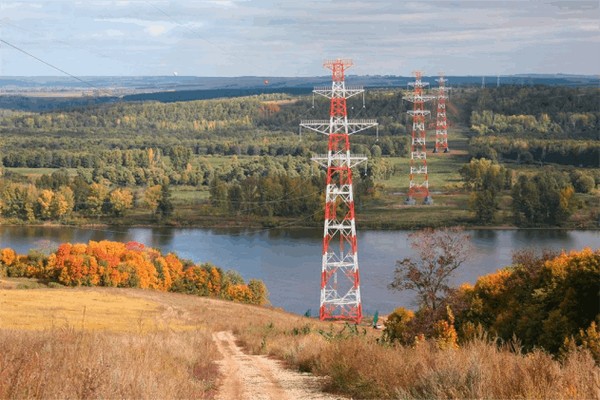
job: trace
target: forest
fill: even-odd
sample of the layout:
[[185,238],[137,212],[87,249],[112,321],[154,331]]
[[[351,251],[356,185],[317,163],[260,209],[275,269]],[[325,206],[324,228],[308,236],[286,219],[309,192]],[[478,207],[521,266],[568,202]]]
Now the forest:
[[[30,223],[45,221],[74,224],[93,222],[136,224],[174,224],[247,219],[253,224],[271,226],[280,222],[311,226],[319,222],[324,184],[324,172],[309,157],[327,152],[327,139],[298,129],[300,119],[321,119],[328,114],[328,103],[302,94],[274,93],[242,97],[163,103],[154,101],[109,103],[50,112],[0,111],[0,214],[5,222]],[[451,154],[444,156],[430,155],[433,183],[440,192],[438,204],[428,209],[441,214],[449,207],[454,214],[442,223],[469,225],[489,225],[597,227],[599,222],[598,186],[600,182],[600,91],[593,87],[534,86],[505,86],[494,88],[461,87],[451,91],[448,109]],[[377,118],[380,129],[352,136],[352,152],[369,156],[369,163],[354,170],[356,198],[364,214],[363,225],[377,227],[373,216],[386,214],[408,187],[408,158],[410,127],[406,112],[410,104],[402,100],[402,89],[373,89],[366,92],[366,99],[352,98],[347,102],[350,118]],[[410,228],[413,222],[394,216],[387,226]],[[429,212],[425,206],[414,212]]]

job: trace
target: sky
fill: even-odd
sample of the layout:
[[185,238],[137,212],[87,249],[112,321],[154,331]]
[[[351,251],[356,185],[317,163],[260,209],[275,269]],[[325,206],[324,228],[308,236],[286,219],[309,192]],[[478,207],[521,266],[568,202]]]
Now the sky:
[[442,72],[448,75],[504,75],[528,73],[549,74],[558,73],[600,75],[600,1],[519,0],[513,1],[431,1],[373,0],[369,1],[335,0],[144,0],[24,1],[0,0],[0,44],[0,76],[59,76],[65,73],[77,76],[146,76],[153,75],[224,76],[327,76],[322,64],[325,59],[350,58],[355,63],[348,74],[365,75],[410,75],[415,69],[434,75]]

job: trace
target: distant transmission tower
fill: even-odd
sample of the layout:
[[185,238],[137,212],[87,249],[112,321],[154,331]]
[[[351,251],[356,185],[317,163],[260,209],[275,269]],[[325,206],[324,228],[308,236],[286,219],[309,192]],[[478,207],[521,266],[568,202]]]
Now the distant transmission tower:
[[424,94],[424,89],[429,83],[421,81],[422,73],[419,71],[414,72],[416,77],[415,82],[410,82],[409,85],[414,87],[413,93],[403,96],[404,99],[413,103],[413,109],[406,112],[413,117],[411,136],[411,151],[408,195],[404,204],[412,205],[416,204],[416,197],[423,197],[423,204],[432,204],[433,201],[429,193],[427,164],[426,155],[426,135],[425,120],[426,116],[430,114],[430,111],[424,109],[424,103],[435,98],[434,96]]
[[436,97],[437,101],[436,135],[435,147],[433,151],[435,153],[442,151],[446,154],[449,150],[448,146],[447,129],[446,102],[448,97],[445,84],[447,81],[442,74],[437,80],[439,84]]
[[359,323],[362,317],[362,305],[361,301],[354,204],[351,168],[365,161],[365,156],[351,156],[350,149],[349,135],[378,125],[375,119],[348,120],[346,100],[351,97],[364,92],[363,87],[345,87],[345,70],[353,65],[351,60],[337,59],[324,62],[323,66],[332,70],[332,87],[316,88],[312,92],[330,99],[330,120],[309,120],[301,121],[300,126],[329,136],[328,154],[315,157],[312,160],[327,168],[324,232],[323,240],[320,306],[320,319],[338,319],[349,320]]

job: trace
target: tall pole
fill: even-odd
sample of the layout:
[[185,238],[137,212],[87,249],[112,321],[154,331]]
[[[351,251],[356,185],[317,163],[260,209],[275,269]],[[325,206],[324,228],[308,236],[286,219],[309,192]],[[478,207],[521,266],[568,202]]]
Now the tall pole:
[[436,97],[424,94],[424,89],[429,83],[421,81],[422,75],[421,71],[415,71],[415,82],[410,82],[409,85],[415,87],[413,92],[402,97],[404,99],[413,103],[413,109],[406,112],[413,118],[411,134],[411,153],[410,160],[409,189],[405,204],[410,205],[416,204],[416,197],[423,198],[423,203],[429,205],[434,203],[429,193],[428,173],[426,155],[426,135],[425,120],[426,116],[430,114],[430,110],[425,110],[424,103]]
[[349,135],[378,125],[374,119],[348,120],[346,100],[351,97],[364,92],[361,87],[345,87],[345,71],[353,65],[352,60],[342,59],[324,61],[323,66],[332,71],[332,87],[316,88],[312,92],[330,99],[330,120],[311,120],[301,121],[300,126],[328,135],[328,155],[315,156],[312,160],[327,168],[326,190],[322,255],[320,309],[319,315],[321,320],[342,319],[359,323],[362,318],[362,305],[360,293],[360,286],[352,176],[352,167],[366,161],[366,156],[351,156]]

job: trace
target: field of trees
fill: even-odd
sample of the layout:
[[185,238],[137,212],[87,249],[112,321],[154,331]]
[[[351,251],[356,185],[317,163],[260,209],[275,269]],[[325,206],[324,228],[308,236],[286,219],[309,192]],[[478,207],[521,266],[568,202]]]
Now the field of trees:
[[[327,152],[327,138],[303,130],[299,135],[298,121],[328,116],[328,103],[305,96],[280,93],[243,97],[169,103],[147,102],[124,102],[42,113],[3,110],[0,119],[0,217],[4,223],[35,223],[46,222],[72,224],[102,223],[138,224],[279,226],[320,225],[325,174],[309,157]],[[408,184],[408,152],[410,127],[400,89],[368,90],[365,108],[361,99],[348,100],[349,117],[375,117],[381,123],[377,137],[374,131],[352,136],[352,152],[368,155],[370,161],[354,170],[357,211],[359,226],[374,228],[409,228],[445,225],[562,226],[573,228],[597,228],[599,223],[600,145],[599,89],[590,87],[504,86],[497,88],[460,88],[452,91],[449,109],[449,154],[429,154],[430,187],[435,203],[431,206],[403,206]]]

